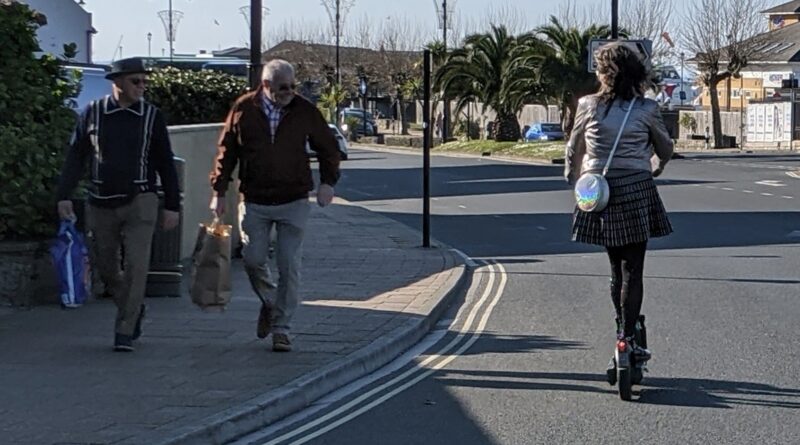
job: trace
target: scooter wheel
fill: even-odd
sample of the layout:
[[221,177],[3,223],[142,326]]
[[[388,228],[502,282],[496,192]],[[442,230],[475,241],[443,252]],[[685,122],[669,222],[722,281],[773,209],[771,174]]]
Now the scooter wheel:
[[632,376],[632,384],[637,385],[641,384],[641,383],[643,379],[643,372],[641,368],[637,367],[633,369]]
[[609,363],[607,368],[606,373],[607,382],[612,386],[616,385],[617,381],[617,370],[616,361],[614,357],[612,357]]
[[620,398],[625,401],[630,401],[632,397],[632,370],[629,368],[622,368],[618,370],[617,375],[619,394]]

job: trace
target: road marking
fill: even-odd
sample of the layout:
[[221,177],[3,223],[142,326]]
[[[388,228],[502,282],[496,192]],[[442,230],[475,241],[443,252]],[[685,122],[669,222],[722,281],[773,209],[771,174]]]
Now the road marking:
[[754,193],[754,191],[748,190],[741,190],[745,193]]
[[769,193],[759,193],[763,196],[774,196],[773,194]]
[[[415,374],[419,375],[397,387],[379,398],[367,404],[306,436],[292,442],[293,445],[300,445],[316,438],[344,424],[390,399],[401,392],[409,388],[445,366],[461,355],[473,345],[484,331],[490,315],[502,296],[507,282],[507,274],[503,266],[497,262],[486,266],[489,272],[488,281],[482,296],[472,309],[456,337],[447,345],[434,354],[429,356],[415,367],[411,368],[399,376],[373,389],[331,412],[262,445],[274,445],[293,438],[313,428],[344,413],[365,401],[369,398]],[[445,355],[467,336],[471,330],[479,311],[489,297],[494,286],[495,276],[494,266],[497,267],[500,280],[496,290],[484,312],[475,330],[466,342],[451,355]],[[433,362],[440,359],[438,363],[428,366]]]
[[719,164],[735,166],[739,166],[755,168],[769,169],[778,170],[776,169],[785,170],[791,170],[797,167],[782,165],[767,165],[755,163],[746,163],[723,161],[715,160],[695,159],[691,159],[692,161],[699,162],[703,162]]
[[706,188],[713,189],[717,189],[717,187],[715,186],[706,186]]
[[784,185],[781,181],[773,180],[765,180],[756,182],[754,183],[756,184],[768,186],[775,187],[785,187],[786,185],[785,183]]
[[723,187],[722,190],[731,191],[732,191],[735,189],[727,187]]
[[780,196],[784,199],[793,199],[795,198],[791,196],[787,196],[783,195],[785,196]]
[[462,209],[466,209],[467,207],[463,205],[459,205],[458,207]]
[[786,172],[787,175],[794,178],[799,179],[800,179],[800,171],[789,171],[791,172]]

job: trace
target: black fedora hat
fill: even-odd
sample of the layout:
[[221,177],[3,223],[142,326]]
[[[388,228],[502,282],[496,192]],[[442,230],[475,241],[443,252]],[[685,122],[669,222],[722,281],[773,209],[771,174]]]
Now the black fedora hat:
[[110,80],[122,75],[140,73],[148,73],[149,71],[146,67],[143,59],[139,58],[128,58],[126,59],[121,59],[113,62],[111,70],[105,77]]

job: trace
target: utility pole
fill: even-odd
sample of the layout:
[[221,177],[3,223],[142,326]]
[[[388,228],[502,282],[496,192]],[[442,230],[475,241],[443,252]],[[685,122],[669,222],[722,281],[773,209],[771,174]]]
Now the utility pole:
[[[335,40],[336,46],[335,50],[336,78],[336,95],[338,98],[338,93],[341,87],[340,58],[340,17],[341,19],[340,10],[340,0],[336,0],[335,5]],[[337,100],[335,112],[336,112],[335,120],[337,127],[340,125],[340,116],[339,118],[340,108]],[[366,120],[366,116],[364,116],[364,120]]]
[[336,8],[335,17],[336,25],[335,23],[336,31],[335,29],[336,37],[336,76],[337,86],[341,84],[340,65],[340,0],[336,0]]
[[251,0],[250,7],[250,63],[251,67],[250,72],[250,83],[251,89],[255,90],[261,84],[262,58],[261,50],[262,38],[262,0]]
[[619,15],[618,13],[619,7],[618,0],[612,0],[612,4],[611,8],[612,18],[611,24],[612,30],[612,34],[611,39],[619,39],[619,28],[618,19]]
[[685,95],[684,88],[684,63],[685,53],[681,51],[680,55],[681,59],[681,82],[680,103],[682,107],[683,105]]
[[430,164],[431,134],[431,109],[430,105],[431,87],[431,55],[430,50],[425,49],[423,55],[423,133],[423,234],[423,247],[427,248],[430,247]]
[[[441,132],[442,136],[442,144],[446,143],[448,139],[450,118],[450,105],[446,95],[443,95],[444,102],[443,103],[444,106]],[[447,20],[447,0],[442,0],[443,45],[444,53],[444,57],[446,57],[447,51],[447,29],[448,25]]]

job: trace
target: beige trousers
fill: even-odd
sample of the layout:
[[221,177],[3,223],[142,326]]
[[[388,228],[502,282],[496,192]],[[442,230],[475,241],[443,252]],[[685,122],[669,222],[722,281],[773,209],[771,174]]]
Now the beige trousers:
[[[106,208],[90,205],[87,217],[87,226],[93,231],[97,246],[96,265],[107,290],[113,297],[118,309],[115,328],[117,334],[132,335],[144,298],[151,253],[151,245],[158,212],[158,199],[156,193],[145,193],[136,196],[129,204],[114,208]],[[120,260],[121,249],[125,257]],[[122,271],[119,264],[123,264]]]

